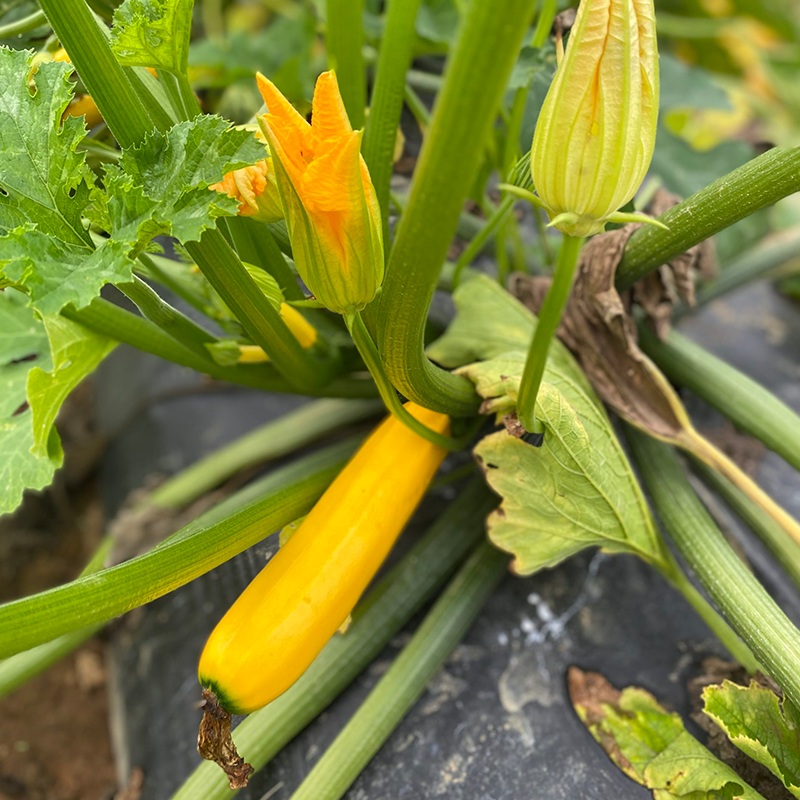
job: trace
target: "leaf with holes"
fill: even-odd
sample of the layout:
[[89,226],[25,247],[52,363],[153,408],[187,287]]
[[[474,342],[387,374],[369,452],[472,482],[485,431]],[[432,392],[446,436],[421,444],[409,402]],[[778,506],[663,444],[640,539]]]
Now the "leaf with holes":
[[62,121],[63,114],[72,97],[71,66],[60,62],[43,63],[30,79],[32,52],[0,48],[0,149],[3,155],[0,159],[0,231],[5,232],[33,222],[42,233],[72,245],[91,246],[81,216],[89,201],[90,187],[94,185],[92,174],[85,162],[84,154],[75,151],[86,132],[82,118],[68,117]]

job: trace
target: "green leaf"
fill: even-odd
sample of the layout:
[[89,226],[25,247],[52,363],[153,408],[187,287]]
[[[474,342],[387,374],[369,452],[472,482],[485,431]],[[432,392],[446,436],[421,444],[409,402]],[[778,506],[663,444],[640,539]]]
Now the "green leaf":
[[595,739],[620,769],[633,780],[651,790],[655,800],[738,800],[763,800],[762,796],[746,784],[735,771],[717,758],[686,731],[679,716],[664,709],[651,694],[637,687],[629,687],[619,692],[601,675],[572,668],[569,674],[569,692],[576,713]]
[[753,682],[746,688],[727,680],[720,685],[707,686],[703,691],[704,711],[726,734],[733,744],[746,754],[766,767],[783,782],[784,786],[796,797],[800,798],[800,715],[791,703],[785,699],[782,709],[777,696],[767,688]]
[[527,45],[521,51],[518,60],[513,69],[509,78],[508,89],[513,90],[529,87],[535,76],[539,72],[544,72],[548,79],[552,79],[551,63],[554,57],[553,47],[548,44],[538,49]]
[[120,62],[126,66],[148,67],[165,70],[177,74],[186,73],[191,33],[193,0],[125,0],[114,13],[111,41],[112,47]]
[[[514,351],[527,352],[536,327],[536,317],[521,303],[513,297],[495,281],[483,274],[476,274],[462,281],[452,296],[458,313],[444,335],[427,347],[427,354],[433,360],[447,368],[459,367],[478,360],[486,360]],[[566,347],[557,339],[552,340],[548,362],[566,374],[589,396],[599,403],[590,384]]]
[[33,93],[29,85],[33,52],[12,50],[2,47],[0,53],[0,144],[3,156],[0,160],[0,231],[4,232],[34,222],[39,231],[67,243],[87,246],[90,240],[81,220],[82,211],[89,202],[89,188],[94,182],[83,153],[76,152],[76,147],[86,134],[82,118],[68,117],[62,122],[63,113],[72,98],[72,85],[68,79],[74,68],[62,62],[42,63],[33,77]]
[[[514,554],[513,570],[519,574],[530,574],[544,567],[551,567],[588,546],[598,546],[611,553],[635,553],[652,564],[664,565],[663,546],[640,488],[605,412],[566,375],[559,374],[559,384],[543,383],[537,401],[537,420],[541,420],[546,430],[543,447],[536,448],[503,430],[485,437],[474,449],[490,485],[503,499],[501,507],[488,518],[488,536],[498,547]],[[491,362],[474,366],[468,377],[485,367],[495,369]],[[524,366],[524,355],[520,354],[520,364]]]
[[257,32],[245,31],[233,31],[228,36],[202,39],[191,45],[189,55],[190,72],[193,87],[225,88],[237,81],[245,81],[255,92],[248,118],[262,103],[253,79],[258,70],[269,77],[290,100],[298,102],[311,95],[313,86],[312,47],[315,37],[315,21],[313,15],[299,10],[296,17],[279,17],[263,30]]
[[423,0],[418,12],[415,26],[417,34],[424,39],[437,44],[447,44],[454,38],[459,22],[459,13],[458,8],[454,0]]
[[218,217],[235,215],[238,210],[237,200],[207,188],[220,180],[226,172],[255,163],[264,157],[264,148],[249,131],[233,129],[220,117],[205,115],[190,121],[177,124],[164,134],[157,132],[146,138],[141,146],[125,150],[117,165],[107,165],[106,183],[110,196],[108,212],[113,229],[112,239],[133,243],[135,253],[144,248],[155,235],[170,234],[184,243],[198,240],[204,230],[214,227]]
[[44,316],[43,321],[49,339],[53,368],[50,372],[35,365],[28,374],[27,385],[27,397],[33,416],[33,454],[40,457],[46,457],[49,451],[50,438],[58,411],[70,392],[88,375],[95,370],[98,365],[118,344],[115,340],[91,331],[83,326],[57,314]]
[[34,444],[33,438],[32,415],[29,409],[23,412],[0,420],[0,453],[4,456],[0,460],[0,515],[13,511],[20,504],[25,489],[40,490],[51,483],[55,471],[63,462],[63,454],[57,431],[53,428],[47,442],[46,457],[39,458],[30,452]]
[[132,263],[128,255],[130,247],[122,243],[110,241],[95,251],[90,245],[84,246],[68,244],[28,225],[14,230],[0,240],[0,267],[6,277],[16,285],[25,287],[35,308],[45,314],[55,314],[71,302],[77,308],[83,308],[94,299],[106,283],[132,280]]
[[688,732],[682,732],[670,746],[647,766],[644,773],[644,784],[651,789],[656,800],[671,800],[682,797],[691,800],[764,800],[763,796],[745,783],[733,769],[718,759]]
[[677,109],[706,109],[731,110],[732,106],[727,92],[715,81],[707,70],[683,63],[668,53],[662,52],[660,56],[660,108],[662,112]]
[[29,89],[31,53],[0,48],[0,144],[4,153],[0,163],[0,233],[0,272],[3,282],[24,288],[34,306],[44,313],[56,313],[68,303],[81,307],[90,302],[108,281],[131,279],[131,265],[124,247],[112,244],[95,252],[82,218],[92,199],[99,195],[83,154],[75,150],[86,134],[82,120],[70,116],[62,123],[63,113],[72,96],[72,86],[68,79],[73,69],[67,64],[55,62],[41,64],[33,78],[34,92]]
[[33,367],[49,368],[51,362],[46,334],[43,326],[27,303],[27,297],[10,288],[0,292],[0,455],[0,515],[12,511],[21,501],[25,488],[39,489],[49,484],[56,468],[61,465],[62,455],[57,434],[53,431],[47,442],[46,451],[40,459],[32,454],[33,440],[32,412],[25,408],[27,376]]
[[284,299],[283,293],[277,281],[272,275],[261,268],[248,263],[244,263],[245,268],[250,276],[275,309],[279,311]]
[[[503,499],[501,508],[489,518],[489,534],[494,544],[515,555],[514,569],[523,575],[557,563],[588,546],[598,545],[610,552],[635,552],[652,563],[663,561],[662,546],[644,498],[602,404],[565,345],[553,339],[537,406],[537,419],[542,419],[547,431],[543,448],[536,448],[503,431],[484,438],[474,451],[482,461],[488,482]],[[513,410],[536,320],[533,314],[488,276],[478,275],[459,285],[454,295],[457,315],[444,335],[427,349],[429,357],[471,380],[485,402],[483,411],[503,413]]]

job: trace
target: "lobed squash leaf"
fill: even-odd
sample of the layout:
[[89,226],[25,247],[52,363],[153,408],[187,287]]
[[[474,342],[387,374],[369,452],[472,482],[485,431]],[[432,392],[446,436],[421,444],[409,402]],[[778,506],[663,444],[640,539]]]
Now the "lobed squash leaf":
[[[588,546],[599,546],[609,552],[630,552],[661,566],[665,557],[663,545],[641,490],[602,404],[566,347],[554,339],[537,405],[537,417],[543,421],[546,431],[543,448],[535,448],[503,430],[485,437],[475,449],[489,484],[503,499],[501,507],[488,518],[489,536],[497,546],[514,554],[514,570],[523,575],[554,565]],[[458,314],[445,334],[428,348],[428,356],[470,379],[485,401],[484,410],[504,414],[514,408],[528,348],[536,323],[534,315],[490,278],[479,275],[460,285],[454,294]]]
[[703,691],[704,711],[726,734],[732,743],[750,757],[767,767],[784,785],[794,797],[800,798],[800,714],[790,701],[784,700],[782,708],[776,695],[770,689],[753,682],[746,688],[727,680],[720,685],[707,686]]

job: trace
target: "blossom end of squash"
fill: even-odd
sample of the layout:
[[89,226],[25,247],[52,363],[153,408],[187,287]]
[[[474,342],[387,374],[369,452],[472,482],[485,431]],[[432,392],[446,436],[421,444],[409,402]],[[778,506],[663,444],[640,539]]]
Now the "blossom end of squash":
[[202,692],[202,703],[203,717],[200,724],[197,749],[202,758],[212,761],[220,766],[228,777],[230,788],[234,790],[246,787],[255,769],[240,756],[231,735],[231,712],[224,708],[215,692],[205,687]]

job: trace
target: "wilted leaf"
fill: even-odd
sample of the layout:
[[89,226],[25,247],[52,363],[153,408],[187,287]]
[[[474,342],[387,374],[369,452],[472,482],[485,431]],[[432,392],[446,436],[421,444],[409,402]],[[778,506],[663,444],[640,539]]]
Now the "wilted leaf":
[[746,688],[727,680],[720,685],[707,686],[703,691],[704,711],[726,734],[732,743],[750,757],[767,767],[795,797],[800,797],[800,715],[791,703],[785,700],[783,709],[776,695],[770,689],[753,682]]
[[34,445],[32,451],[34,455],[41,457],[47,456],[50,438],[58,411],[70,392],[88,375],[95,370],[98,365],[116,346],[117,341],[94,332],[77,323],[56,314],[43,316],[44,325],[49,339],[53,367],[50,372],[35,365],[28,374],[27,387],[27,397],[33,416]]
[[193,0],[126,0],[115,10],[111,35],[112,47],[120,62],[127,66],[151,67],[177,73],[185,72],[187,64],[191,31]]
[[619,693],[601,674],[584,672],[574,667],[569,670],[569,687],[570,697],[576,712],[593,736],[620,769],[631,778],[652,791],[655,800],[739,800],[763,800],[762,796],[748,785],[729,767],[718,759],[686,731],[679,716],[668,712],[645,690],[630,686]]

